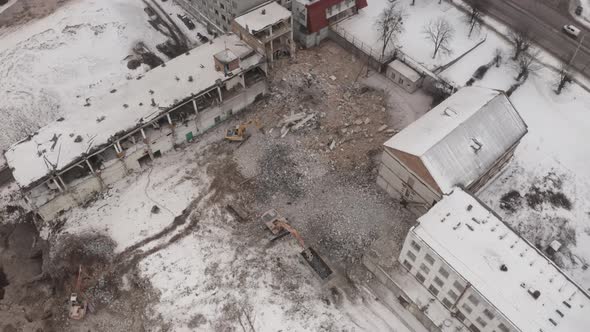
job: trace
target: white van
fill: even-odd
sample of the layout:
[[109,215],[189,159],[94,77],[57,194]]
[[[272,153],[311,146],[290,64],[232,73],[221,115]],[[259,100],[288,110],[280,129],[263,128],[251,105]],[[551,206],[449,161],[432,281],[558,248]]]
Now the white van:
[[580,29],[572,25],[567,25],[563,26],[563,31],[567,34],[574,38],[576,38],[578,37],[580,33]]

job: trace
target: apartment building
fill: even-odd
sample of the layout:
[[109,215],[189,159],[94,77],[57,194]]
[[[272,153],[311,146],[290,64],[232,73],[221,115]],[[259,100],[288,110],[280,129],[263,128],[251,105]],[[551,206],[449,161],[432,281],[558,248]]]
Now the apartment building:
[[585,331],[590,325],[590,295],[533,245],[518,235],[485,205],[463,190],[455,188],[451,194],[447,195],[426,214],[419,218],[417,224],[409,231],[399,258],[400,263],[439,301],[460,321],[472,332],[568,332]]
[[259,54],[235,35],[227,34],[215,39],[171,60],[140,77],[92,99],[85,105],[79,105],[84,111],[70,115],[46,126],[26,139],[11,146],[5,154],[9,166],[31,210],[44,220],[51,220],[64,211],[88,201],[105,188],[132,173],[150,167],[151,161],[180,145],[192,141],[197,136],[248,106],[268,91],[266,76],[267,66],[264,55]]
[[[269,2],[274,2],[267,0],[190,0],[190,4],[194,7],[208,20],[224,31],[231,31],[231,23],[233,19],[246,13],[257,7]],[[279,0],[278,3],[287,9],[291,9],[291,0]]]

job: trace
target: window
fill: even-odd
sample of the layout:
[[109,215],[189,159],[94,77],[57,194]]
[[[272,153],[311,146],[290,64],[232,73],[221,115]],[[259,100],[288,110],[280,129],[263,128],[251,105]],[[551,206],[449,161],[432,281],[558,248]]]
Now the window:
[[464,304],[460,307],[465,310],[466,313],[470,314],[472,312],[472,308],[466,303],[462,303]]
[[439,287],[443,287],[444,282],[440,279],[441,278],[436,277],[435,276],[434,281]]
[[501,323],[498,325],[498,329],[502,332],[510,332],[510,330],[505,324]]
[[421,248],[416,242],[412,240],[411,243],[411,247],[417,252],[419,252]]
[[448,309],[450,309],[452,306],[452,302],[447,299],[448,298],[443,298],[442,302],[444,306]]
[[440,275],[446,279],[447,277],[448,279],[449,274],[448,270],[447,272],[443,267],[440,267],[439,270]]
[[415,262],[416,258],[415,254],[410,251],[409,252],[408,250],[407,255],[413,262],[414,260]]
[[465,287],[460,283],[457,281],[456,280],[453,284],[453,285],[461,294],[464,291]]
[[479,299],[474,295],[476,294],[472,294],[468,296],[468,300],[475,306],[477,306],[479,303]]
[[471,324],[469,328],[470,331],[475,332],[480,332],[479,328],[478,328],[473,324]]
[[490,320],[494,319],[494,315],[490,310],[486,309],[484,309],[483,314]]
[[413,269],[412,268],[412,266],[410,262],[406,260],[404,260],[403,265],[409,270]]
[[421,263],[420,268],[421,270],[427,274],[428,274],[430,270],[426,265],[422,264]]
[[452,291],[454,290],[449,290],[447,294],[448,294],[450,298],[454,301],[457,300],[458,296],[457,294]]
[[482,326],[483,327],[484,327],[488,324],[480,317],[479,316],[476,320],[476,322]]
[[429,288],[428,288],[431,293],[436,296],[438,295],[439,291],[438,289],[433,286],[435,285],[430,285]]
[[435,264],[434,263],[434,258],[427,253],[426,255],[425,253],[425,261],[429,263],[431,265]]
[[416,278],[422,283],[424,283],[425,279],[425,277],[421,274],[418,272],[416,274]]

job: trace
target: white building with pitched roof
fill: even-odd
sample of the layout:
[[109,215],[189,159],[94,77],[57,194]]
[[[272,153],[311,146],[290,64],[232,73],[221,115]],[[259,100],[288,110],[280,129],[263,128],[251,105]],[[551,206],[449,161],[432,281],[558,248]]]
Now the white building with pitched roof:
[[590,324],[590,295],[541,252],[517,234],[486,206],[468,193],[455,187],[450,194],[445,196],[424,215],[418,219],[418,223],[409,231],[399,258],[403,266],[440,302],[471,331],[476,332],[576,332],[588,331]]
[[444,195],[457,186],[474,193],[483,187],[493,176],[497,174],[510,159],[519,142],[527,132],[527,126],[507,97],[503,92],[480,87],[466,87],[457,92],[400,132],[385,143],[377,183],[393,197],[407,203],[408,208],[417,214],[423,214]]

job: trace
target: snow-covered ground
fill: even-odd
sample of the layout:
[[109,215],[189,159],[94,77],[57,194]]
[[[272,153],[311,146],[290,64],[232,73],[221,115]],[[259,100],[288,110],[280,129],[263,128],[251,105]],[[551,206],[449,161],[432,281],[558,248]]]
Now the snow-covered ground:
[[[89,206],[77,208],[67,213],[63,234],[107,234],[116,241],[119,253],[139,242],[146,241],[172,224],[174,219],[192,200],[194,211],[184,225],[139,247],[143,252],[155,247],[162,247],[139,261],[139,270],[161,294],[152,311],[173,331],[203,331],[235,329],[252,324],[255,331],[334,331],[408,331],[404,324],[371,294],[365,288],[354,299],[341,290],[327,289],[300,257],[298,244],[291,237],[271,244],[270,235],[261,225],[249,223],[240,224],[222,207],[210,201],[213,192],[209,186],[213,180],[207,173],[208,162],[214,158],[203,149],[212,142],[203,141],[166,155],[156,161],[153,168],[117,184]],[[219,137],[223,127],[207,134],[209,139]],[[161,207],[158,213],[150,212],[155,203]]]
[[[403,22],[404,32],[399,35],[396,47],[400,47],[403,52],[419,63],[432,70],[453,60],[476,45],[480,41],[486,37],[486,33],[475,30],[469,38],[469,27],[465,20],[465,15],[455,7],[445,1],[440,3],[434,0],[428,1],[416,1],[415,5],[411,6],[409,1],[397,2],[397,8],[403,9],[407,15]],[[355,40],[360,40],[374,50],[375,54],[379,54],[383,44],[374,23],[386,7],[391,3],[387,0],[368,0],[368,6],[360,10],[358,14],[339,23],[337,28],[345,31],[348,36],[354,36]],[[432,58],[434,48],[432,42],[426,39],[423,28],[431,21],[440,18],[445,18],[455,30],[454,37],[451,42],[452,48],[452,54],[437,54],[436,58]]]
[[[165,41],[167,37],[153,28],[148,22],[148,17],[144,10],[145,4],[140,0],[77,0],[67,2],[56,9],[52,14],[21,25],[0,28],[0,114],[4,120],[0,125],[0,151],[51,121],[71,113],[85,111],[86,98],[104,94],[127,79],[133,78],[149,69],[145,64],[134,70],[127,68],[127,57],[133,54],[132,48],[140,41],[163,60],[167,60],[166,56],[157,51],[156,45]],[[180,9],[171,1],[162,3],[163,9],[172,14],[172,18],[182,30],[186,28],[176,16]],[[198,31],[204,33],[205,29],[195,21],[198,28],[187,33],[191,47],[196,45]]]

